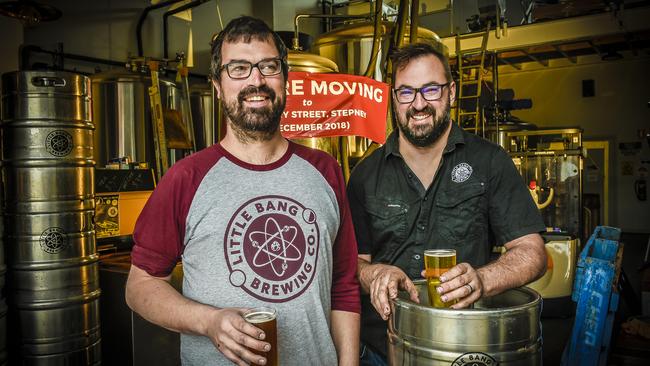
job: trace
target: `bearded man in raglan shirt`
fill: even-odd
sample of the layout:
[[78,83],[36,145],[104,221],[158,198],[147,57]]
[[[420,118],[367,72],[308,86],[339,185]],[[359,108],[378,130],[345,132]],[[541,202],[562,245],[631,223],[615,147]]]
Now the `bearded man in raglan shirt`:
[[[243,320],[244,309],[264,305],[277,309],[279,359],[281,365],[358,365],[359,314],[360,310],[359,289],[356,277],[357,247],[341,170],[336,161],[326,153],[300,146],[282,137],[279,130],[279,121],[286,102],[287,51],[280,38],[262,21],[249,17],[240,17],[230,22],[212,43],[212,75],[214,87],[226,110],[227,133],[221,142],[179,161],[165,174],[140,215],[134,233],[132,265],[127,284],[126,298],[130,307],[149,321],[181,334],[181,357],[184,365],[265,364],[267,360],[250,350],[265,351],[270,347],[262,331]],[[170,285],[170,272],[181,259],[184,274],[182,295]]]

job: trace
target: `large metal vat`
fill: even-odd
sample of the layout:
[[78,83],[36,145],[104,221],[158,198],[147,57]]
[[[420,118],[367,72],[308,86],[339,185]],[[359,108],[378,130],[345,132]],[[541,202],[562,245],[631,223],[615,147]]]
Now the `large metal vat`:
[[[340,72],[359,75],[364,73],[371,58],[374,30],[374,22],[365,22],[363,23],[358,23],[336,29],[321,35],[312,43],[311,52],[325,57],[335,62],[338,66]],[[427,29],[419,27],[417,42],[428,43],[433,45],[443,53],[448,54],[448,51],[443,44],[437,34]],[[391,33],[394,23],[388,22],[382,22],[382,33],[381,50],[385,53],[388,48]],[[410,43],[410,36],[408,32],[405,32],[404,39],[405,43]]]
[[[126,157],[135,162],[148,162],[151,167],[155,167],[155,156],[152,124],[150,114],[151,110],[148,89],[151,85],[151,80],[149,74],[132,72],[125,70],[103,72],[91,76],[93,103],[93,121],[95,126],[94,145],[95,149],[94,158],[98,167],[104,166],[112,159]],[[161,78],[160,83],[161,102],[164,109],[181,110],[181,90],[174,82]]]
[[[407,294],[403,292],[391,304],[392,310],[388,328],[388,348],[389,364],[394,365],[427,366],[471,365],[473,360],[476,365],[522,366],[542,365],[542,343],[540,317],[541,307],[541,297],[534,291],[525,287],[509,290],[493,297],[482,299],[474,305],[473,309],[460,310],[438,309],[411,302]],[[426,280],[415,281],[421,303],[428,304],[428,296]]]
[[[349,74],[360,75],[364,74],[372,57],[372,52],[374,29],[374,22],[362,22],[335,29],[316,38],[311,47],[311,52],[322,56],[335,62],[340,72]],[[367,138],[356,137],[348,139],[348,155],[351,160],[357,160],[365,153],[371,142]],[[449,52],[435,32],[419,27],[417,32],[418,36],[417,42],[428,43],[445,54]],[[382,34],[378,60],[385,58],[385,53],[388,49],[394,23],[384,21],[382,25],[381,35]],[[378,67],[374,77],[380,81],[386,79],[386,75],[382,75]],[[405,31],[404,40],[405,44],[410,42],[410,33]]]
[[[298,71],[316,73],[333,73],[338,72],[338,67],[334,62],[324,57],[314,54],[299,51],[289,50],[287,60],[291,71]],[[322,138],[311,138],[295,139],[291,140],[300,144],[327,152],[341,162],[341,155],[339,149],[339,138],[335,137],[324,137]]]
[[190,102],[193,121],[194,119],[194,130],[195,134],[197,151],[210,146],[218,142],[219,134],[217,125],[218,119],[218,104],[215,110],[215,97],[214,88],[210,82],[206,84],[195,84],[190,87]]
[[101,362],[100,339],[98,257],[96,251],[93,223],[94,199],[93,128],[91,106],[90,80],[84,76],[63,72],[29,72],[5,73],[2,78],[2,172],[5,184],[4,242],[6,246],[8,273],[9,326],[12,362],[31,365],[93,365]]
[[6,340],[7,330],[7,313],[8,309],[4,295],[5,278],[6,268],[4,256],[4,245],[3,241],[4,233],[4,222],[2,212],[4,205],[3,194],[4,190],[2,180],[0,178],[0,366],[6,365],[7,359],[7,350],[6,346],[7,344]]

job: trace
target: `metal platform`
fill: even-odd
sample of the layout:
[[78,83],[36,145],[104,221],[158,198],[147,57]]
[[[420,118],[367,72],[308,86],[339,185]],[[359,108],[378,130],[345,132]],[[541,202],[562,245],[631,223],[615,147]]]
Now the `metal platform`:
[[[628,50],[637,55],[643,50],[650,50],[650,25],[646,19],[650,19],[650,5],[617,12],[611,12],[580,16],[509,27],[505,35],[497,35],[494,31],[490,32],[487,47],[487,52],[498,53],[500,65],[507,64],[519,69],[522,62],[534,62],[548,67],[548,60],[563,58],[575,64],[577,56],[596,54],[602,57],[606,56],[607,52]],[[455,36],[442,38],[443,43],[449,51],[450,59],[456,54]],[[480,38],[468,38],[462,42],[462,49],[468,49],[480,47]]]

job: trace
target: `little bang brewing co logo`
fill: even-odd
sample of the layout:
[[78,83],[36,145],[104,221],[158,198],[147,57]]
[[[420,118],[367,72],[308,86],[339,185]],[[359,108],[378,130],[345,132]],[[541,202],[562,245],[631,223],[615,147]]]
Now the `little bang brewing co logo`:
[[491,356],[484,353],[478,352],[470,352],[463,354],[454,360],[451,364],[451,366],[498,366],[498,362]]
[[452,171],[451,176],[453,182],[457,183],[461,183],[467,181],[471,175],[473,171],[472,167],[468,164],[463,162],[455,166]]
[[261,300],[272,302],[283,302],[295,298],[305,291],[311,282],[315,274],[319,242],[319,232],[315,212],[294,200],[283,196],[263,196],[249,201],[240,207],[232,217],[226,230],[224,250],[230,273],[229,281],[234,286],[239,287],[251,295]]

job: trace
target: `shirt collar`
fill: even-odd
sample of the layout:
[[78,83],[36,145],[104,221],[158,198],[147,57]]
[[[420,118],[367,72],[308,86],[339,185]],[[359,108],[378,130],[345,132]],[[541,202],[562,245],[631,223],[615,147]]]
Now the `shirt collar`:
[[[443,153],[447,153],[455,150],[457,144],[465,144],[465,139],[463,135],[463,131],[457,124],[452,121],[452,125],[450,133],[449,132],[448,140]],[[400,157],[401,157],[399,150],[399,141],[398,139],[399,131],[396,127],[389,136],[385,144],[384,158],[388,158],[391,154]]]

